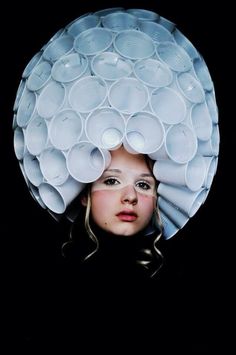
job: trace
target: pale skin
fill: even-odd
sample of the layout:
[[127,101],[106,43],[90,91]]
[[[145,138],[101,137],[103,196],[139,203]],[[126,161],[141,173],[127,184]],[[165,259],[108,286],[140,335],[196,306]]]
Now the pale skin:
[[[143,154],[130,154],[122,147],[111,152],[111,163],[100,178],[91,185],[91,214],[94,221],[98,226],[107,232],[116,235],[127,236],[131,236],[138,233],[148,225],[151,219],[156,206],[156,182]],[[84,197],[81,203],[86,206],[87,202]]]

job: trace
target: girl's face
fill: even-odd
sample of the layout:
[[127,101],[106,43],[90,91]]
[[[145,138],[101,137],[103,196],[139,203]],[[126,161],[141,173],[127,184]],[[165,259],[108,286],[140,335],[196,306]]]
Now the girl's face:
[[156,182],[149,167],[143,155],[139,154],[135,155],[129,153],[122,147],[111,152],[112,157],[110,166],[106,169],[101,177],[91,185],[91,212],[93,220],[99,227],[108,232],[117,235],[131,236],[139,232],[148,225],[152,217],[156,204]]

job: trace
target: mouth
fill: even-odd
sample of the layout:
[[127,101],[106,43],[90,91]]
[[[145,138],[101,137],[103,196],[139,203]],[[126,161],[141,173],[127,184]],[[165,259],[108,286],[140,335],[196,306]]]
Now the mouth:
[[135,212],[131,211],[123,211],[119,212],[116,216],[122,221],[127,222],[132,222],[136,220],[138,216],[137,215]]

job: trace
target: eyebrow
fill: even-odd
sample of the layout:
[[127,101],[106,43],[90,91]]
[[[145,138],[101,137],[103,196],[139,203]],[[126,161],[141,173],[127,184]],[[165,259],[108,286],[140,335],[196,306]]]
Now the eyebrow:
[[[108,169],[104,171],[104,173],[109,172],[114,172],[120,174],[122,174],[122,171],[119,169]],[[138,175],[141,177],[150,177],[154,179],[153,175],[150,173],[143,173]]]

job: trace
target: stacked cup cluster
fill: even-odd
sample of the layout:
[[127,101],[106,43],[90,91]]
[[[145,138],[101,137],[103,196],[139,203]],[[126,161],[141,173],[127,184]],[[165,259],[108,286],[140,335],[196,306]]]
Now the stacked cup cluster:
[[14,105],[14,117],[13,121],[15,153],[30,191],[33,196],[41,206],[56,214],[63,214],[85,185],[98,179],[109,164],[111,158],[110,151],[116,149],[122,144],[130,152],[147,154],[155,161],[153,171],[158,182],[158,201],[164,226],[164,237],[169,238],[182,228],[204,202],[210,189],[216,171],[219,145],[218,113],[213,83],[207,67],[202,57],[189,40],[176,28],[175,24],[154,12],[143,9],[135,9],[111,8],[83,15],[56,33],[30,61],[23,72]]

